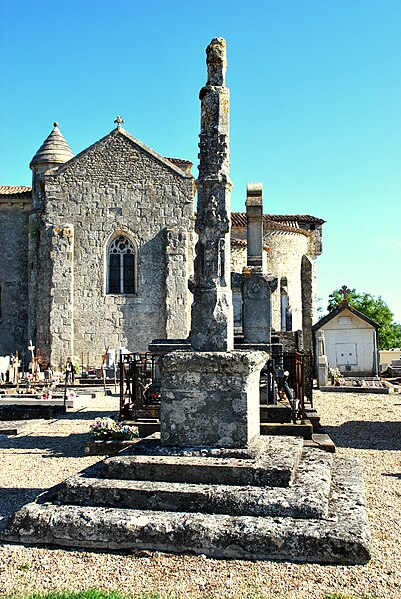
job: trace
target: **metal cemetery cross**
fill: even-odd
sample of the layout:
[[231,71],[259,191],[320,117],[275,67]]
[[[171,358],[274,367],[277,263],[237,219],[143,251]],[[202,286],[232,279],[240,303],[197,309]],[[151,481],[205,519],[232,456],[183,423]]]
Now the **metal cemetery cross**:
[[346,303],[348,303],[348,297],[351,292],[351,290],[345,285],[343,285],[339,291],[340,294],[343,295],[343,300],[341,301],[345,304]]

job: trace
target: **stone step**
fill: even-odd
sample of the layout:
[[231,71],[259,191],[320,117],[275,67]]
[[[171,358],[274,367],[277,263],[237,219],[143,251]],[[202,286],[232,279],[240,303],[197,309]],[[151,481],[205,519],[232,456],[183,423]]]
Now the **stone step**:
[[290,405],[282,405],[279,404],[275,405],[260,405],[260,419],[261,423],[269,422],[282,423],[291,423],[292,419],[292,411]]
[[313,432],[313,425],[307,421],[303,424],[284,423],[272,422],[267,422],[261,423],[260,428],[261,435],[266,435],[283,436],[281,435],[290,436],[302,437],[305,439],[311,439]]
[[290,517],[231,516],[223,514],[209,514],[148,510],[136,510],[124,508],[65,505],[38,502],[27,505],[13,515],[0,538],[5,542],[54,545],[64,547],[109,550],[147,550],[179,553],[188,552],[221,558],[327,562],[345,564],[362,564],[369,560],[370,533],[364,501],[364,492],[360,467],[355,460],[337,458],[333,471],[328,516],[314,519],[301,519]]
[[335,453],[336,447],[334,443],[328,434],[324,433],[314,433],[311,440],[304,440],[304,447],[317,448],[325,451],[331,453]]
[[331,475],[332,456],[317,451],[307,450],[300,464],[293,485],[285,488],[202,484],[128,480],[103,479],[98,477],[99,471],[98,464],[81,474],[69,478],[57,492],[56,499],[58,503],[111,507],[117,505],[124,508],[169,511],[181,511],[235,515],[280,516],[300,518],[321,518],[327,515]]
[[308,421],[312,424],[314,434],[315,433],[317,433],[321,431],[320,417],[315,409],[312,408],[308,409],[309,408],[305,409],[305,415]]
[[256,440],[252,450],[242,450],[215,448],[188,448],[182,449],[161,446],[157,439],[146,439],[116,456],[111,457],[103,462],[102,477],[126,480],[146,480],[188,483],[230,485],[272,486],[285,487],[291,484],[303,452],[303,439],[294,437],[266,437]]

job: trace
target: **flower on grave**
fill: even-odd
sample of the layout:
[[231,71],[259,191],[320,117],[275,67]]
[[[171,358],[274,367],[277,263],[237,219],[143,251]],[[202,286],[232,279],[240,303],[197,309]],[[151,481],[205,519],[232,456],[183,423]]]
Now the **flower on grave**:
[[344,378],[342,374],[338,368],[330,368],[329,370],[332,380],[332,384],[333,382],[336,386],[340,386],[343,379]]
[[77,398],[77,394],[73,391],[69,391],[67,394],[68,399],[72,399]]
[[129,435],[132,437],[137,437],[139,436],[139,432],[138,427],[124,424],[116,423],[118,428],[117,432],[125,435]]
[[330,374],[335,381],[342,377],[342,375],[339,369],[337,368],[330,368]]
[[44,400],[48,400],[52,399],[52,393],[49,389],[45,389],[41,395],[40,394],[39,398]]
[[160,392],[154,392],[149,394],[150,399],[157,400],[159,400],[161,395]]
[[107,417],[97,417],[89,426],[91,432],[96,436],[106,436],[111,434],[111,433],[116,431],[116,421],[111,418]]
[[117,422],[111,418],[107,417],[97,417],[90,425],[90,431],[97,437],[110,437],[114,435],[123,435],[129,437],[127,438],[138,437],[139,433],[137,426],[131,426]]

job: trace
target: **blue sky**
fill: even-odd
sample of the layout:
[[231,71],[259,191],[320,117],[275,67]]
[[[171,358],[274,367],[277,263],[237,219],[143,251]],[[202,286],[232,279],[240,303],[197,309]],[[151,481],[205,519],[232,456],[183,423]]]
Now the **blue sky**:
[[115,116],[123,115],[125,129],[163,155],[192,159],[196,176],[200,110],[198,94],[206,80],[205,48],[213,37],[222,36],[227,39],[229,67],[227,82],[231,90],[231,173],[234,184],[232,210],[244,210],[246,182],[263,181],[265,213],[311,214],[325,219],[322,256],[318,260],[318,293],[325,308],[329,292],[344,285],[381,296],[401,322],[401,0],[250,0],[246,1],[137,0],[58,0],[0,0],[0,184],[30,185],[29,160],[57,122],[75,154],[113,130]]

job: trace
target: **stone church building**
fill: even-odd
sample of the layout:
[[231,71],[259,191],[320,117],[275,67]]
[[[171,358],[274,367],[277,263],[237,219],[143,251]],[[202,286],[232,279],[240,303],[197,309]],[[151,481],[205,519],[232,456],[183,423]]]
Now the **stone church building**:
[[[191,297],[187,282],[192,274],[196,236],[194,232],[194,197],[196,188],[189,161],[162,156],[129,134],[117,119],[117,127],[106,136],[74,157],[56,122],[52,131],[32,159],[32,187],[0,186],[0,242],[3,249],[0,269],[0,355],[26,352],[30,338],[56,369],[64,364],[68,356],[89,356],[90,364],[98,364],[104,349],[125,347],[132,351],[146,351],[150,340],[157,338],[185,338],[189,335]],[[323,220],[309,215],[264,215],[264,271],[278,278],[278,288],[272,295],[272,323],[275,331],[304,331],[304,340],[308,346],[311,326],[316,317],[314,304],[315,288],[315,259],[321,252],[321,235]],[[232,213],[231,244],[232,271],[240,274],[246,263],[246,213]],[[239,290],[233,288],[235,324],[241,326],[241,298]]]

